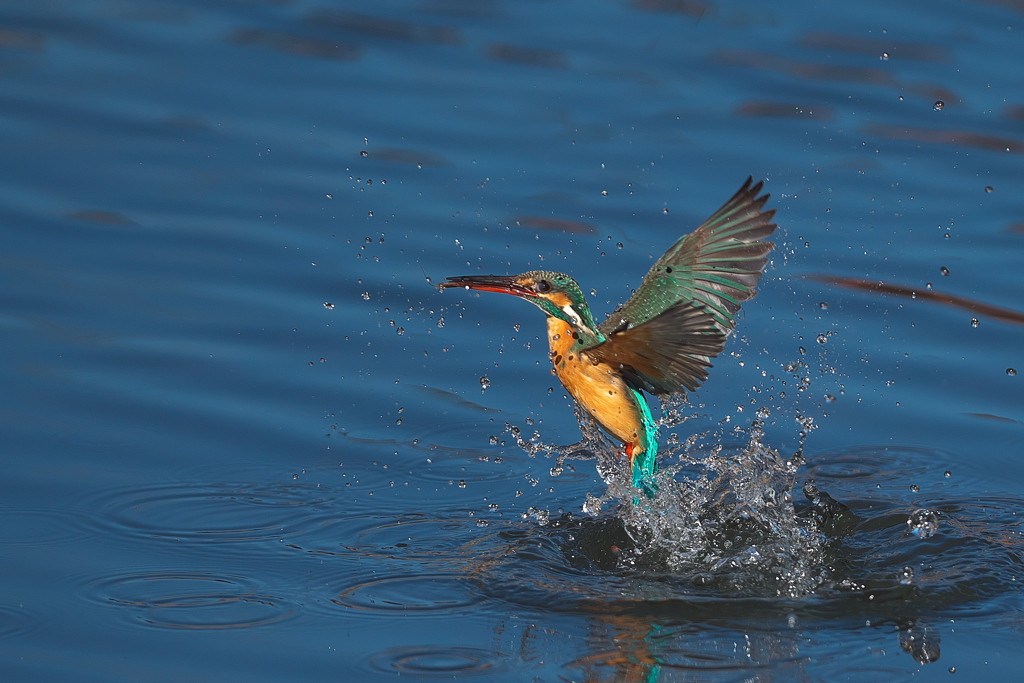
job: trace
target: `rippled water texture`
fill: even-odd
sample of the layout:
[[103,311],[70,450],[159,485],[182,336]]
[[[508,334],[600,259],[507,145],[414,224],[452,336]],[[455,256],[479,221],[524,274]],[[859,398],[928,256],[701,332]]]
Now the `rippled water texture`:
[[[950,680],[1014,680],[1021,672],[1024,482],[1024,271],[1022,6],[1013,2],[771,4],[704,0],[409,0],[356,3],[339,0],[8,0],[0,6],[0,330],[4,351],[0,368],[0,679],[15,681],[353,680],[607,681]],[[631,489],[617,446],[578,416],[548,367],[542,315],[511,297],[432,288],[446,276],[562,269],[577,277],[599,317],[625,299],[657,256],[724,202],[749,175],[765,181],[779,225],[767,274],[702,389],[655,412],[663,427],[657,496]]]

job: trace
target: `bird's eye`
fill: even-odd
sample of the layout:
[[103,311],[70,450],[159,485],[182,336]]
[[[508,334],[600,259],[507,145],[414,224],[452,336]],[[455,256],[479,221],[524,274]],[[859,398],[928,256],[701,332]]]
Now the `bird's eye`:
[[536,284],[536,288],[538,292],[545,293],[551,291],[552,287],[550,283],[546,280],[541,280]]

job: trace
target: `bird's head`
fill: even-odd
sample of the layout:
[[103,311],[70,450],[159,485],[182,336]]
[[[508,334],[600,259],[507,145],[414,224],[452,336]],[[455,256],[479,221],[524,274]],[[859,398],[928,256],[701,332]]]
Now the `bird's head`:
[[534,303],[549,316],[565,321],[584,337],[601,337],[583,294],[577,282],[567,274],[550,271],[530,271],[516,276],[461,276],[449,277],[439,285],[441,289],[455,287],[511,294]]

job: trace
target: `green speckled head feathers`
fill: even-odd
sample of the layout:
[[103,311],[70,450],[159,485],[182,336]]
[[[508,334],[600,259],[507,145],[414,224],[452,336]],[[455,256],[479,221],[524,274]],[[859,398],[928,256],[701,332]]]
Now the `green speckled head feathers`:
[[466,276],[448,277],[440,288],[459,287],[512,294],[534,303],[548,315],[562,320],[571,325],[584,341],[597,343],[605,339],[599,331],[579,284],[570,276],[560,272],[536,270],[513,276]]

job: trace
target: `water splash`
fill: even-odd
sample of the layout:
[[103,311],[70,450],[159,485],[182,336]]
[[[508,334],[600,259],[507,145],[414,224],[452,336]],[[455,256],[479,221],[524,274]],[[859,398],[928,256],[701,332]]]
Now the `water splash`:
[[934,535],[939,527],[938,517],[935,512],[927,509],[918,509],[913,511],[907,520],[907,524],[911,532],[919,538],[926,539]]
[[[724,434],[696,433],[682,441],[673,433],[663,440],[656,494],[650,499],[632,485],[629,462],[586,415],[577,412],[584,437],[580,443],[559,449],[542,443],[537,435],[525,440],[516,427],[507,427],[517,442],[532,458],[544,452],[557,458],[552,475],[570,458],[596,458],[597,469],[608,488],[600,495],[589,493],[581,509],[587,516],[613,515],[624,529],[630,543],[608,541],[618,569],[670,573],[688,578],[694,587],[760,595],[797,596],[812,592],[826,580],[823,557],[825,541],[818,524],[832,515],[827,494],[815,491],[808,497],[815,513],[798,515],[792,497],[806,436],[815,427],[811,418],[800,418],[800,446],[789,459],[765,443],[764,426],[770,411],[762,408],[749,428],[732,428],[728,438],[740,440],[729,446]],[[661,422],[665,432],[691,419],[680,404],[665,409]]]

